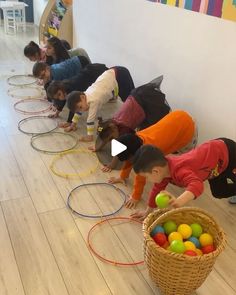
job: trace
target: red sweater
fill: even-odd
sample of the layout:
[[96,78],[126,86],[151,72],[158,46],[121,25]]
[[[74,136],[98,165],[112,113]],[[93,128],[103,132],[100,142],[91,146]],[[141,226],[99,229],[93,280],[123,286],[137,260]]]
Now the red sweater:
[[180,187],[183,187],[194,194],[195,198],[199,197],[202,193],[204,188],[203,183],[206,180],[214,178],[218,176],[227,168],[229,159],[227,146],[225,144],[222,140],[211,140],[201,145],[195,149],[189,152],[179,156],[167,156],[168,166],[169,166],[170,178],[164,178],[161,183],[156,183],[153,187],[149,198],[148,205],[153,208],[156,207],[155,200],[156,195],[162,190],[164,190],[169,183],[175,184]]

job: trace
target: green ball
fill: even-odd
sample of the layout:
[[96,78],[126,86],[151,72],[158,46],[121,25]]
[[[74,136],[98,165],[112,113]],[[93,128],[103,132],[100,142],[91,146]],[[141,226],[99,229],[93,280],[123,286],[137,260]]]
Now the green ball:
[[170,221],[165,222],[163,226],[164,229],[166,234],[169,235],[171,233],[176,231],[177,230],[177,226],[175,222],[170,220]]
[[199,238],[203,231],[203,230],[200,224],[196,223],[192,224],[190,226],[192,229],[192,236],[198,238]]
[[156,196],[155,201],[155,202],[158,208],[162,209],[168,207],[169,202],[169,198],[170,199],[168,195],[161,193],[160,193]]
[[186,248],[183,241],[178,240],[174,240],[174,242],[173,240],[170,246],[171,251],[177,253],[184,253],[186,250]]

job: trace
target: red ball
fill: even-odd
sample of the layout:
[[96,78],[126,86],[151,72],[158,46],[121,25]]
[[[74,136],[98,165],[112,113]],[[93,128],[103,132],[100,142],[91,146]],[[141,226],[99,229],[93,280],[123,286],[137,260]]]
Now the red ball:
[[206,245],[208,246],[203,246],[201,249],[201,250],[203,253],[204,254],[208,254],[216,250],[217,249],[213,246],[215,245]]
[[187,250],[183,253],[186,255],[193,256],[197,256],[197,253],[195,251],[191,250]]
[[165,234],[163,233],[157,233],[157,234],[153,236],[154,241],[160,246],[162,246],[167,242],[167,238]]

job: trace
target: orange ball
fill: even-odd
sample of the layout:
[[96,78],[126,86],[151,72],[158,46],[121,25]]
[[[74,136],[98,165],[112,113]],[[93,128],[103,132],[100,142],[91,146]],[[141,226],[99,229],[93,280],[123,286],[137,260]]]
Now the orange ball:
[[195,252],[196,252],[198,256],[202,256],[203,254],[201,250],[197,248],[196,248]]
[[173,232],[169,234],[168,239],[168,240],[171,245],[171,242],[175,240],[179,240],[182,241],[183,239],[182,235],[180,233],[176,232]]
[[202,247],[205,246],[209,245],[213,245],[213,238],[210,234],[206,233],[204,233],[199,237],[199,241]]

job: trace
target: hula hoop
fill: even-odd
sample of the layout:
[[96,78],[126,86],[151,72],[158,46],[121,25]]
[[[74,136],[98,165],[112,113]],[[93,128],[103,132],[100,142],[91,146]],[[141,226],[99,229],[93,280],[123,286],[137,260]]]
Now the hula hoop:
[[117,266],[132,266],[139,265],[144,263],[144,260],[142,260],[134,262],[129,263],[125,262],[116,261],[109,259],[106,258],[99,254],[94,248],[91,242],[91,235],[95,228],[106,222],[108,222],[111,220],[127,220],[132,221],[137,223],[142,224],[142,222],[138,220],[133,219],[129,217],[112,217],[98,222],[94,225],[92,227],[89,231],[87,237],[87,243],[90,250],[93,254],[101,260],[107,263]]
[[[41,99],[38,98],[34,99],[22,99],[15,103],[14,105],[14,109],[18,112],[24,114],[32,115],[35,114],[35,115],[45,113],[49,111],[50,111],[51,105],[51,103],[50,103],[44,99]],[[25,111],[17,107],[20,104],[24,103],[28,103],[29,102],[45,102],[43,103],[47,104],[47,108],[44,109],[39,111]]]
[[[49,132],[47,132],[32,136],[31,140],[31,144],[32,148],[39,152],[45,153],[48,154],[56,154],[64,152],[69,151],[75,148],[78,142],[77,138],[73,135],[68,133],[57,132],[53,132],[49,131]],[[74,141],[73,145],[72,146],[68,148],[63,150],[59,150],[55,151],[45,150],[38,148],[35,145],[35,141],[39,138],[43,138],[41,137],[48,136],[49,134],[50,132],[50,135],[50,136],[54,134],[58,134],[63,135],[63,136],[72,138]],[[56,126],[55,130],[57,128]]]
[[[22,86],[34,84],[37,80],[38,79],[31,75],[14,75],[12,76],[7,79],[7,83],[10,85],[15,86]],[[11,80],[14,80],[16,78],[20,78],[21,77],[27,78],[26,77],[31,79],[32,80],[28,82],[18,83]]]
[[[25,86],[21,86],[19,87],[13,87],[9,88],[7,92],[9,96],[16,98],[23,99],[30,99],[43,97],[44,93],[43,89],[42,89],[39,87],[32,86],[28,86],[24,87]],[[16,93],[19,92],[19,89],[29,90],[33,92],[34,91],[37,93],[34,95],[20,95]]]
[[[86,149],[74,149],[76,150],[71,150],[63,152],[57,155],[53,158],[51,163],[50,166],[51,171],[56,175],[60,177],[67,178],[75,178],[86,177],[92,173],[98,168],[99,162],[96,156],[96,154]],[[93,167],[86,170],[88,171],[76,173],[64,173],[59,171],[55,169],[55,162],[63,157],[63,156],[71,154],[75,154],[77,153],[84,153],[89,154],[94,157],[96,161],[94,166],[91,166]]]
[[[121,210],[124,205],[126,201],[126,195],[124,191],[117,187],[112,184],[100,182],[96,182],[98,183],[87,183],[79,185],[72,190],[69,195],[67,199],[67,205],[70,210],[74,213],[80,216],[80,217],[93,218],[95,219],[98,218],[108,217],[113,215],[117,213]],[[74,209],[73,208],[70,203],[70,200],[74,191],[81,188],[81,187],[92,186],[94,185],[102,185],[114,188],[117,192],[118,191],[122,199],[122,203],[120,207],[116,210],[110,213],[99,215],[92,215],[84,214],[79,212]]]
[[[56,129],[58,125],[56,121],[51,118],[50,118],[46,116],[30,116],[32,117],[28,117],[23,119],[18,122],[18,130],[25,134],[30,135],[37,135],[46,134]],[[34,120],[37,119],[46,119],[51,120],[55,123],[53,127],[49,130],[44,132],[28,132],[23,130],[22,127],[23,124],[28,121]]]

